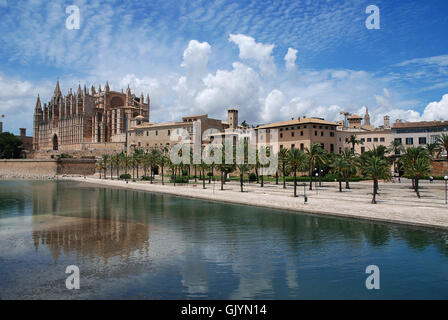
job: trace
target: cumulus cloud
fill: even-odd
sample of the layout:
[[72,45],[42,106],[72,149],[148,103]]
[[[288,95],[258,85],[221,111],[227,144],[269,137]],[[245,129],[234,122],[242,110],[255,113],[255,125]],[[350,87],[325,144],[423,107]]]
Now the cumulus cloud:
[[[18,127],[32,128],[33,113],[38,93],[43,97],[48,96],[50,91],[47,83],[43,85],[36,86],[31,82],[10,78],[0,74],[0,114],[5,115],[0,121],[3,121],[4,125],[3,130],[18,133]],[[46,101],[42,101],[43,104]]]
[[291,71],[295,71],[297,68],[295,61],[296,62],[298,50],[292,48],[288,48],[287,54],[284,56],[286,70]]
[[235,43],[239,48],[239,58],[244,59],[253,60],[257,62],[260,69],[263,75],[266,76],[272,75],[275,73],[276,69],[272,53],[275,46],[276,45],[270,44],[257,43],[254,38],[246,35],[240,34],[229,34],[229,41]]
[[428,104],[424,110],[422,117],[422,119],[429,121],[434,120],[447,120],[448,118],[448,94],[445,94],[439,102],[432,102]]
[[199,78],[203,76],[207,73],[207,65],[211,49],[211,46],[206,42],[200,42],[196,40],[191,40],[188,45],[183,54],[183,60],[181,66],[186,68],[188,77]]

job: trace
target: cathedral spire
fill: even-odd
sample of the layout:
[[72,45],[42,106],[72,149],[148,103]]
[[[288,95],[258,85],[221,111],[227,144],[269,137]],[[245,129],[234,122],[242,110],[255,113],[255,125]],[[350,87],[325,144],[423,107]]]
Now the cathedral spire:
[[84,90],[83,88],[84,95],[88,95],[89,94],[86,84],[84,86]]
[[82,92],[81,87],[79,82],[77,93],[78,96],[81,96],[82,94]]
[[101,84],[99,84],[98,92],[100,92],[98,93],[102,92],[101,88]]
[[91,89],[92,95],[96,94],[95,87],[92,85]]
[[36,100],[36,105],[35,109],[36,111],[41,110],[41,103],[39,94],[38,93],[37,102]]
[[59,80],[57,80],[57,82],[54,92],[55,95],[57,95],[61,93],[60,89]]
[[142,91],[140,98],[140,103],[143,104],[144,102],[144,96]]
[[108,92],[110,91],[110,88],[107,80],[105,86],[105,91]]
[[150,102],[150,99],[149,94],[147,94],[147,98],[146,102],[149,106]]

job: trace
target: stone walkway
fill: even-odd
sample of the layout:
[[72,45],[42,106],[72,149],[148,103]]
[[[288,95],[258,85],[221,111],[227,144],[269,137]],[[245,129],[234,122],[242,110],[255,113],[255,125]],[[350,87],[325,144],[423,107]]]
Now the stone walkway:
[[172,184],[163,185],[159,182],[152,184],[148,182],[128,182],[113,180],[101,180],[95,177],[62,177],[65,179],[118,187],[155,192],[202,199],[265,207],[316,214],[320,214],[350,218],[356,218],[444,229],[448,229],[448,207],[445,203],[445,185],[443,181],[435,181],[434,185],[426,181],[421,181],[421,198],[419,199],[411,188],[410,181],[402,181],[402,183],[384,183],[380,181],[380,193],[377,198],[378,204],[371,204],[372,183],[370,181],[350,183],[351,189],[339,193],[337,183],[322,182],[322,187],[309,191],[307,185],[306,192],[309,201],[304,204],[303,185],[298,186],[299,197],[293,198],[293,185],[289,183],[286,190],[274,183],[268,183],[262,188],[256,184],[252,183],[244,185],[244,193],[240,193],[240,187],[238,182],[226,183],[224,192],[220,190],[220,182],[206,184],[206,190],[202,189],[202,181],[195,184],[173,186]]

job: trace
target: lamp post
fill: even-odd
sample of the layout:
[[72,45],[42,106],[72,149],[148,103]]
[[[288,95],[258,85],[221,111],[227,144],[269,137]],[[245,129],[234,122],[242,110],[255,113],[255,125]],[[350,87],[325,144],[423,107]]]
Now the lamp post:
[[318,172],[314,175],[316,176],[316,180],[315,184],[316,194],[318,193],[318,184],[317,183],[319,179],[318,180],[319,173]]
[[448,176],[444,176],[445,186],[445,204],[448,204],[447,191],[447,186]]

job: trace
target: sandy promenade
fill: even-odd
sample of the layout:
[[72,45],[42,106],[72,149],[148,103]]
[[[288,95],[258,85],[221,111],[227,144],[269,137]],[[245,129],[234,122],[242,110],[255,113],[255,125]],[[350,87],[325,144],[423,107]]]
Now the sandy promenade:
[[148,182],[128,182],[113,180],[101,180],[95,177],[61,177],[64,179],[124,188],[182,196],[208,200],[227,202],[302,212],[350,218],[356,218],[435,228],[448,229],[448,207],[445,203],[445,186],[443,181],[436,181],[433,185],[426,181],[421,181],[422,188],[420,200],[410,188],[410,181],[404,181],[400,183],[380,183],[380,192],[377,205],[370,204],[372,182],[363,182],[351,183],[351,189],[338,192],[337,183],[323,182],[322,187],[312,191],[306,190],[309,203],[304,204],[303,186],[298,187],[299,197],[294,198],[292,183],[288,184],[287,189],[283,189],[281,184],[267,183],[262,189],[259,185],[252,183],[246,183],[244,187],[245,192],[241,194],[239,184],[235,182],[226,183],[224,192],[220,190],[220,182],[206,184],[206,190],[202,189],[202,183],[175,186],[168,184],[163,185],[159,182],[152,184]]

